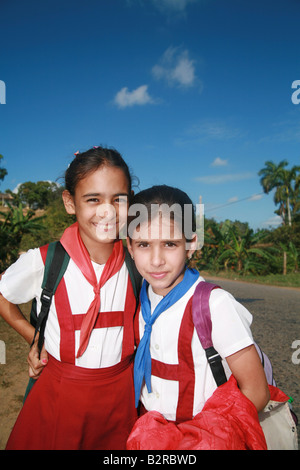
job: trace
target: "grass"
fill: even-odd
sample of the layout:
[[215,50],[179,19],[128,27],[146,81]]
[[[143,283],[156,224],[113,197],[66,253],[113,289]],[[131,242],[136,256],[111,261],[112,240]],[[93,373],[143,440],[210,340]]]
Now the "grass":
[[225,278],[231,280],[236,280],[255,283],[277,286],[288,287],[293,287],[300,288],[300,273],[289,273],[285,275],[281,274],[257,275],[248,274],[240,275],[235,272],[228,272],[222,271],[216,272],[210,271],[205,274],[208,275]]

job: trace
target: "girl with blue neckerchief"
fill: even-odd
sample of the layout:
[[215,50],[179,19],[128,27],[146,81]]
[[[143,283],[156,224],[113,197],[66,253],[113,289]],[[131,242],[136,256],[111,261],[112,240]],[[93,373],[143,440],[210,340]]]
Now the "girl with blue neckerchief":
[[[144,279],[141,291],[141,307],[137,323],[138,348],[135,359],[134,374],[136,407],[140,401],[142,412],[153,411],[161,413],[165,419],[178,423],[191,419],[200,412],[217,387],[193,324],[191,313],[191,305],[193,294],[198,283],[205,281],[196,270],[187,268],[186,262],[196,249],[195,214],[186,208],[193,205],[189,197],[178,189],[165,186],[156,186],[138,193],[134,198],[129,213],[134,213],[134,208],[140,208],[138,218],[133,216],[129,217],[128,248],[140,273]],[[250,328],[252,317],[250,313],[228,293],[221,289],[215,289],[210,296],[210,306],[212,321],[212,337],[214,346],[223,359],[227,376],[234,375],[240,390],[254,405],[258,411],[264,408],[269,398],[269,392],[265,374],[254,344]],[[178,217],[168,208],[180,208]],[[188,225],[192,228],[191,235],[186,235],[186,229]],[[191,221],[186,219],[192,215]]]

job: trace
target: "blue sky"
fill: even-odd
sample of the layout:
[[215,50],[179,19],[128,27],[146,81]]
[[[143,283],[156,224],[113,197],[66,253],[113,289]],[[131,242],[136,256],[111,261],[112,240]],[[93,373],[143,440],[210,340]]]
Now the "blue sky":
[[207,217],[213,217],[218,221],[228,219],[248,222],[253,229],[272,226],[275,208],[272,195],[263,195],[257,174],[267,160],[280,161],[287,158],[291,166],[300,163],[300,104],[292,103],[293,82],[300,79],[300,2],[296,0],[119,0],[27,0],[0,0],[0,80],[5,83],[5,104],[0,104],[0,152],[5,157],[2,163],[9,173],[0,186],[0,192],[26,181],[55,180],[62,176],[74,153],[98,145],[112,146],[119,150],[140,182],[140,189],[156,184],[169,184],[185,190],[197,204],[201,195]]

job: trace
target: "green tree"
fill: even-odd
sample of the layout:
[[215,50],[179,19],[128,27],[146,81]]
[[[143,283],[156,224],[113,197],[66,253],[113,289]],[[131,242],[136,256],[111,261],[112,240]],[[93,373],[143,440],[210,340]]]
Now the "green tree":
[[265,237],[265,232],[260,232],[254,233],[253,230],[248,228],[247,232],[242,235],[238,233],[237,227],[229,227],[228,233],[230,237],[230,241],[225,248],[225,250],[219,255],[219,261],[223,261],[227,263],[230,261],[235,264],[238,272],[241,273],[247,271],[259,272],[260,270],[264,268],[264,260],[268,260],[272,257],[267,248],[267,246],[263,246],[263,241]]
[[44,212],[43,220],[41,221],[43,228],[37,232],[26,233],[22,238],[20,249],[26,251],[31,248],[40,246],[47,243],[60,239],[65,229],[76,220],[75,216],[67,214],[63,204],[62,198],[57,198],[51,202]]
[[221,225],[217,223],[214,219],[205,219],[204,236],[204,245],[202,249],[197,254],[196,265],[199,270],[207,269],[216,272],[220,270],[222,266],[219,260],[219,256],[225,246],[226,242],[226,233],[221,231]]
[[27,233],[35,233],[42,229],[41,217],[35,219],[33,210],[26,213],[25,214],[21,204],[17,207],[9,206],[9,212],[0,212],[0,271],[3,271],[18,258],[20,250],[20,245],[23,235]]
[[[0,166],[0,181],[2,181],[7,174],[7,170],[5,168],[1,168]],[[3,156],[1,153],[0,156],[0,165],[1,163],[2,158],[3,160]]]
[[265,193],[268,194],[271,190],[276,189],[274,196],[274,201],[277,206],[279,203],[279,208],[276,212],[281,216],[284,224],[292,225],[292,214],[293,210],[299,202],[299,178],[300,166],[293,166],[290,170],[286,169],[288,162],[287,160],[282,160],[278,165],[271,161],[265,161],[265,167],[258,172],[258,175],[261,176],[260,182]]
[[61,190],[59,186],[55,183],[47,181],[39,181],[36,183],[28,181],[24,183],[19,186],[18,191],[18,196],[19,200],[21,200],[23,204],[33,209],[43,209],[49,205],[52,200],[61,195]]

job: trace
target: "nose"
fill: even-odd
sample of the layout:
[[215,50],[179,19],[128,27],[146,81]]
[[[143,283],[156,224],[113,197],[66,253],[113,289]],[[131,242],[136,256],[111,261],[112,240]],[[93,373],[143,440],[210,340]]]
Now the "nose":
[[159,267],[164,265],[165,263],[164,257],[163,255],[163,251],[160,247],[154,246],[151,251],[151,263],[153,267]]
[[99,218],[104,219],[107,221],[109,221],[116,218],[116,211],[113,205],[108,203],[102,203],[104,204],[100,204],[97,208],[96,214]]

